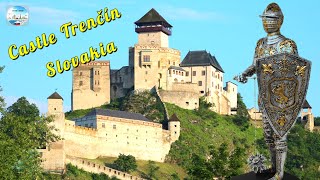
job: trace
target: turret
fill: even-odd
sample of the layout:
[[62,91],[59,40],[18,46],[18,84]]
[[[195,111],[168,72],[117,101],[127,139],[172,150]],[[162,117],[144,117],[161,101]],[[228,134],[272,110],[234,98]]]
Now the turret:
[[65,118],[63,110],[63,98],[56,92],[54,92],[54,93],[50,95],[47,99],[48,99],[48,110],[47,114],[48,116],[52,115],[54,119],[54,123],[53,121],[54,126],[60,130],[60,132],[62,132],[64,131],[64,127],[65,123],[64,120]]
[[171,141],[174,142],[179,139],[180,133],[180,121],[176,114],[173,114],[168,121],[168,130],[170,131],[171,137]]
[[172,26],[154,9],[153,8],[141,18],[137,21],[135,23],[136,27],[134,31],[138,33],[138,44],[141,45],[153,45],[163,47],[169,47],[168,36],[172,35],[171,34],[171,30]]

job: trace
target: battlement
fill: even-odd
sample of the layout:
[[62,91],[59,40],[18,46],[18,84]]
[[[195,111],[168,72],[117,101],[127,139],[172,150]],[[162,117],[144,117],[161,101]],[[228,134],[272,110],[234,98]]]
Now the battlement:
[[151,50],[155,49],[153,50],[158,50],[159,52],[163,52],[175,54],[179,55],[182,53],[179,50],[171,48],[163,47],[154,46],[148,45],[140,45],[136,44],[134,47],[134,48],[141,49]]
[[131,124],[147,126],[162,128],[162,124],[151,122],[144,121],[140,120],[135,120],[120,118],[116,117],[112,117],[97,115],[97,119],[104,120],[106,120],[118,122],[131,123]]
[[111,177],[114,176],[120,179],[129,180],[143,180],[142,178],[135,176],[132,175],[115,169],[110,168],[100,164],[91,162],[87,160],[80,159],[71,157],[67,157],[66,162],[76,166],[78,166],[78,168],[81,168],[87,171],[94,173],[103,173]]
[[96,136],[98,131],[97,129],[88,127],[78,126],[73,123],[72,123],[68,121],[66,121],[65,124],[65,131],[67,132],[71,132],[77,134],[93,136]]

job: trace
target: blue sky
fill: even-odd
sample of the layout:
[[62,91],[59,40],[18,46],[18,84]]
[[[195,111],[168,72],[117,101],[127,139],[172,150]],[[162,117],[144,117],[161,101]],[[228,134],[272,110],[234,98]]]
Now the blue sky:
[[[266,35],[264,31],[259,16],[271,1],[232,0],[226,1],[210,0],[196,1],[171,1],[167,0],[157,1],[138,0],[128,1],[90,1],[74,0],[64,1],[60,0],[52,1],[41,1],[31,0],[29,1],[0,1],[0,9],[1,42],[0,65],[6,65],[5,71],[0,75],[0,84],[3,88],[2,94],[9,105],[20,97],[25,96],[32,102],[37,104],[42,113],[46,113],[47,97],[57,89],[59,93],[64,99],[65,110],[70,110],[71,100],[72,76],[71,71],[58,74],[53,78],[47,77],[46,63],[58,59],[62,61],[88,51],[90,46],[98,47],[100,42],[106,43],[113,41],[118,48],[117,52],[102,58],[99,60],[110,60],[112,70],[128,64],[128,48],[137,42],[137,35],[134,31],[134,22],[154,7],[173,27],[173,33],[170,39],[170,47],[181,50],[182,60],[189,50],[206,50],[215,55],[225,72],[225,81],[232,80],[233,76],[241,72],[252,63],[253,55],[257,40]],[[320,40],[319,32],[320,2],[308,0],[303,1],[291,0],[290,2],[276,1],[281,7],[285,17],[281,32],[285,36],[294,40],[297,44],[300,56],[312,61],[312,73],[307,98],[312,107],[315,115],[319,116],[320,101],[317,94],[319,90],[320,64],[319,44]],[[122,18],[112,22],[83,33],[77,32],[77,36],[66,39],[59,30],[61,25],[70,21],[75,24],[86,19],[97,16],[97,11],[106,7],[110,9],[117,8],[122,14]],[[55,44],[13,61],[8,57],[8,47],[12,44],[20,45],[35,41],[35,36],[41,36],[42,33],[54,33],[59,41]],[[27,26],[16,27],[8,25],[6,21],[6,8],[10,5],[23,5],[29,7],[29,22]],[[245,100],[246,105],[251,108],[254,104],[254,85],[252,80],[245,85],[239,84],[239,90]]]

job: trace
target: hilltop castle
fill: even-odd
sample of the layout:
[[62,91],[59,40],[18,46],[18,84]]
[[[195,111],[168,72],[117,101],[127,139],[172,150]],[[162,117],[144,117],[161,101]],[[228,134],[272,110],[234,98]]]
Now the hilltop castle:
[[[207,102],[214,104],[212,109],[221,114],[231,114],[236,112],[237,104],[237,86],[229,81],[223,88],[223,79],[224,71],[214,56],[206,51],[189,51],[181,63],[180,51],[169,47],[169,39],[172,27],[156,10],[152,9],[137,21],[135,30],[138,34],[138,43],[129,48],[129,66],[125,66],[117,70],[110,70],[110,61],[96,61],[81,65],[73,70],[73,77],[71,98],[72,110],[93,108],[109,103],[111,99],[122,97],[133,90],[137,92],[147,90],[155,89],[159,98],[163,102],[173,103],[183,108],[190,109],[195,109],[199,107],[199,97],[204,96]],[[179,139],[180,133],[180,122],[176,114],[170,117],[166,114],[168,121],[167,128],[159,123],[152,122],[141,114],[96,108],[83,117],[71,120],[66,120],[63,110],[63,98],[56,92],[48,97],[48,115],[54,116],[53,125],[60,131],[56,132],[64,139],[49,144],[43,149],[39,150],[43,160],[42,164],[45,170],[64,170],[66,162],[72,158],[80,158],[93,159],[105,156],[117,157],[120,153],[132,155],[141,160],[150,160],[163,162],[170,149],[172,143]]]
[[104,104],[109,103],[111,99],[122,97],[133,90],[137,91],[150,90],[153,88],[159,89],[159,93],[163,101],[175,104],[183,108],[190,109],[195,109],[199,107],[199,97],[204,96],[206,101],[213,104],[212,110],[221,114],[232,114],[236,113],[237,103],[237,85],[231,82],[227,82],[225,87],[223,87],[223,80],[224,72],[216,58],[206,51],[190,51],[180,63],[181,55],[180,51],[169,47],[169,37],[172,33],[171,30],[172,26],[154,9],[152,9],[136,22],[135,32],[138,34],[138,42],[134,46],[129,48],[129,65],[116,70],[110,70],[110,65],[109,61],[95,61],[81,66],[73,70],[72,103],[72,110],[85,109],[100,106]]

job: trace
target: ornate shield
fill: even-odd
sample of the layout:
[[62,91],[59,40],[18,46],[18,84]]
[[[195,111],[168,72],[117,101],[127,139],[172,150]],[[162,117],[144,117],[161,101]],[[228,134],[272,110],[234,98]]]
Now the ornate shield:
[[284,53],[257,59],[257,75],[259,91],[261,109],[267,116],[270,124],[277,135],[281,137],[285,136],[294,124],[305,100],[309,82],[311,67],[311,62],[296,55]]

